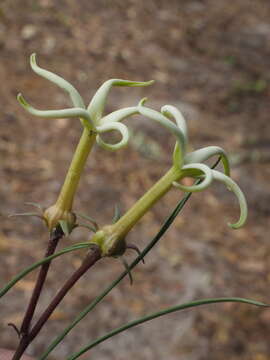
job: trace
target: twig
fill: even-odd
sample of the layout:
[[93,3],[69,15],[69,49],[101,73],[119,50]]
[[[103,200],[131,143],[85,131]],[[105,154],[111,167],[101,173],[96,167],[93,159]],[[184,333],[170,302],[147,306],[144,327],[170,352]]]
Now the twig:
[[[21,357],[29,343],[28,342],[28,336],[29,330],[34,313],[43,287],[45,282],[50,265],[51,261],[45,263],[41,266],[35,286],[33,290],[31,298],[24,316],[21,327],[19,332],[20,336],[20,342],[16,351],[13,356],[13,360],[17,359],[17,360]],[[46,252],[44,257],[46,258],[54,253],[59,241],[64,235],[60,228],[56,228],[51,234]]]
[[[31,323],[36,307],[38,301],[44,284],[45,282],[50,265],[51,262],[47,262],[41,266],[41,267],[31,298],[27,309],[25,313],[24,318],[20,330],[20,334],[22,338],[27,335],[30,327]],[[51,234],[47,249],[44,257],[48,257],[54,253],[59,241],[64,234],[61,229],[57,228]]]
[[22,338],[15,354],[14,355],[12,360],[19,360],[28,346],[34,339],[47,321],[55,309],[65,296],[67,293],[86,271],[96,263],[101,257],[101,253],[100,248],[96,245],[94,245],[89,252],[81,265],[66,282],[56,295],[54,298],[42,314],[37,322],[30,331],[27,335]]

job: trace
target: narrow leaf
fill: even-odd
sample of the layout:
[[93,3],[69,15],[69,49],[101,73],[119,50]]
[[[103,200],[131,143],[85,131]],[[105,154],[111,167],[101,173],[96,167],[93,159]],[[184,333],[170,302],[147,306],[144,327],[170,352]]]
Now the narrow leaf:
[[116,204],[115,207],[114,212],[114,216],[112,220],[112,222],[113,224],[117,222],[121,217],[120,209],[118,204]]
[[44,209],[43,209],[42,205],[38,204],[40,203],[32,202],[25,202],[24,204],[26,205],[33,206],[39,209],[43,212]]
[[89,225],[83,224],[78,224],[78,227],[82,227],[86,228],[95,233],[96,233],[96,228],[93,227]]
[[77,250],[89,247],[92,244],[88,243],[79,243],[75,245],[64,249],[60,251],[33,264],[25,269],[17,275],[7,284],[1,289],[0,290],[0,298],[4,295],[21,279],[29,273],[44,263],[46,263],[66,253]]
[[248,304],[263,307],[269,307],[269,305],[256,301],[242,298],[238,298],[218,298],[206,299],[195,301],[190,302],[175,306],[169,307],[164,310],[159,311],[140,318],[132,321],[126,324],[111,331],[104,336],[100,337],[81,349],[76,353],[68,357],[67,360],[74,360],[78,358],[89,350],[95,346],[112,337],[128,329],[143,323],[173,312],[180,311],[185,309],[199,306],[209,304],[229,302],[245,303]]
[[99,228],[99,227],[96,221],[91,217],[87,215],[80,213],[76,213],[76,215],[88,221],[94,225],[96,232]]
[[37,213],[27,212],[23,213],[20,213],[10,214],[9,217],[26,216],[33,216],[38,217],[42,219],[43,219],[43,216]]
[[128,274],[130,281],[130,285],[134,284],[133,283],[133,278],[128,264],[124,258],[122,257],[120,257],[120,259],[125,268],[128,273]]

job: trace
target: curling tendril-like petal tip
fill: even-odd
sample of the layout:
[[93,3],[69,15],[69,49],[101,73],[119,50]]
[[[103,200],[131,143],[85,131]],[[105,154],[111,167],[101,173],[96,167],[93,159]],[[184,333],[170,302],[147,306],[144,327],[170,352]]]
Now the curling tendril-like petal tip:
[[20,92],[17,96],[17,99],[20,104],[25,108],[27,109],[29,106],[29,104],[25,99],[21,93]]
[[138,106],[142,106],[149,100],[147,99],[149,98],[145,97],[143,98],[139,101]]
[[128,144],[129,138],[129,134],[128,129],[124,124],[116,122],[112,122],[110,123],[104,124],[98,127],[97,126],[97,131],[99,134],[105,132],[113,130],[115,130],[119,131],[122,137],[122,138],[118,143],[114,144],[110,144],[106,143],[101,139],[100,135],[97,136],[97,143],[102,147],[105,149],[113,151],[120,149],[124,147]]
[[178,188],[179,188],[183,191],[190,192],[199,192],[204,190],[210,186],[213,180],[213,175],[211,170],[207,165],[203,164],[199,164],[193,163],[195,164],[185,165],[182,168],[183,173],[183,177],[187,176],[191,176],[196,172],[201,173],[205,176],[201,183],[195,185],[187,186],[182,185],[177,182],[174,182],[173,185]]
[[248,210],[246,199],[242,191],[238,185],[229,177],[215,170],[212,170],[213,175],[214,179],[219,181],[223,183],[233,191],[237,198],[239,203],[240,209],[240,215],[239,219],[236,223],[232,224],[231,223],[227,224],[233,229],[237,229],[243,226],[247,220]]
[[36,53],[32,53],[30,56],[30,64],[33,65],[37,65],[36,57],[37,57]]

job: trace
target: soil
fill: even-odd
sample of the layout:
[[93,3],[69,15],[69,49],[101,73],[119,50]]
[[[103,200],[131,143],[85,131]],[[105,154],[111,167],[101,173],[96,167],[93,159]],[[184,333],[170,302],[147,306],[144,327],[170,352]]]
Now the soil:
[[[202,298],[226,296],[240,296],[269,302],[270,266],[269,223],[270,207],[270,127],[269,114],[270,4],[268,0],[247,1],[183,0],[125,0],[60,1],[46,0],[2,0],[0,4],[0,65],[1,127],[0,139],[1,177],[0,277],[2,286],[19,271],[41,258],[49,235],[38,218],[8,218],[9,213],[29,211],[24,202],[35,201],[47,207],[54,203],[81,131],[81,124],[75,119],[49,120],[30,116],[17,103],[16,94],[21,91],[30,103],[43,110],[70,107],[69,99],[65,93],[31,71],[29,64],[30,53],[37,52],[40,66],[57,73],[75,85],[87,102],[102,83],[110,78],[137,80],[157,80],[153,86],[146,88],[115,88],[110,92],[106,111],[136,104],[140,98],[147,96],[151,107],[158,109],[165,104],[175,105],[185,114],[188,124],[192,149],[210,145],[223,146],[228,152],[233,166],[232,175],[246,194],[249,206],[249,219],[245,227],[236,231],[229,229],[225,223],[238,218],[239,210],[235,197],[221,184],[216,184],[203,193],[194,194],[174,225],[146,259],[146,266],[140,264],[133,272],[134,284],[131,288],[127,278],[74,330],[52,354],[50,360],[61,360],[98,336],[132,319],[164,307]],[[235,360],[266,360],[270,358],[270,310],[236,304],[218,304],[173,314],[135,328],[100,345],[81,359],[95,358],[105,360],[132,358],[136,359]],[[93,216],[100,225],[111,223],[115,204],[119,203],[123,213],[170,167],[174,139],[156,125],[138,116],[126,121],[133,134],[129,147],[113,154],[96,147],[88,161],[73,210]],[[72,319],[122,271],[122,263],[114,258],[102,261],[77,284],[64,300],[29,349],[28,354],[37,358]],[[1,301],[0,347],[15,349],[18,340],[15,331],[6,324],[11,322],[19,326],[37,274],[33,273],[17,284]],[[143,248],[156,233],[160,225],[183,195],[173,189],[131,232],[127,240]],[[79,266],[83,253],[68,254],[53,263],[36,317],[68,276]],[[89,239],[90,235],[86,229],[78,229],[68,238],[63,239],[60,247]],[[126,256],[128,262],[135,256],[129,252]]]

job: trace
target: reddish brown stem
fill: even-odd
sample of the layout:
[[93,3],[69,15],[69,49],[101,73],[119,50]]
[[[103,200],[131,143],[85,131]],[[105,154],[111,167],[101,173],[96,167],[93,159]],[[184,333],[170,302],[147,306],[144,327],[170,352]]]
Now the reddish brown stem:
[[[20,330],[21,338],[28,334],[32,319],[43,287],[46,279],[47,275],[51,262],[47,262],[42,265],[40,269],[39,273],[29,304],[24,316]],[[52,232],[45,255],[44,257],[48,257],[54,253],[59,241],[64,234],[61,229],[57,229]]]
[[81,265],[66,282],[56,295],[48,306],[32,329],[25,337],[21,339],[20,343],[16,352],[14,355],[12,360],[19,360],[28,346],[34,339],[40,331],[49,318],[52,313],[68,292],[86,271],[96,263],[101,257],[101,253],[100,249],[96,244],[91,250],[86,257]]

